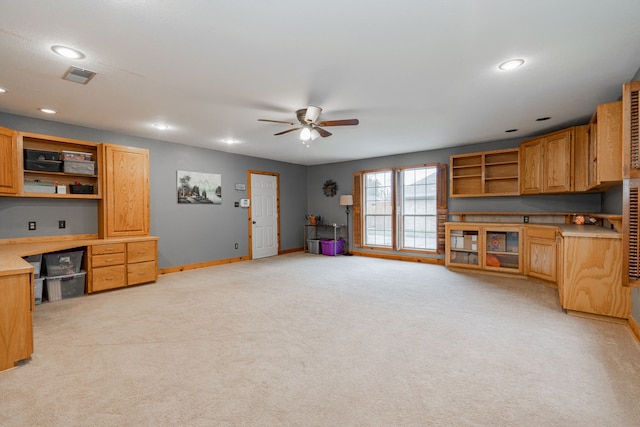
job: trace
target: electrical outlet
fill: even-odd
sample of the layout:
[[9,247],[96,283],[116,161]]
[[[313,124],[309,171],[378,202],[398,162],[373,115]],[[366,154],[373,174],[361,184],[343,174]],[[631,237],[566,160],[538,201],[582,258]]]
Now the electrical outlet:
[[529,216],[524,216],[524,217],[523,219],[524,223],[529,223]]
[[235,243],[235,249],[238,249],[239,245],[238,247],[238,243]]
[[36,222],[34,221],[29,221],[28,224],[28,230],[32,231],[35,230],[36,230]]
[[64,220],[59,220],[59,224],[58,225],[59,229],[65,229],[66,227],[66,221]]

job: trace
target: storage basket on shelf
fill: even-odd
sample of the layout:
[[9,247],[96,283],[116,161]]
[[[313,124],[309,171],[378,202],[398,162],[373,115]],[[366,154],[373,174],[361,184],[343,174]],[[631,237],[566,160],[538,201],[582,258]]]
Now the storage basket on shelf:
[[342,254],[344,250],[345,241],[341,239],[335,240],[329,239],[331,240],[321,240],[321,245],[322,255],[332,256]]

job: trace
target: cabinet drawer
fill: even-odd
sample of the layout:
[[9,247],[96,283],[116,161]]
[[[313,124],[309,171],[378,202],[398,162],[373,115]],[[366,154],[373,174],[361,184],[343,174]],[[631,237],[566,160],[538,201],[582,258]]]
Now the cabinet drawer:
[[125,263],[125,256],[124,251],[120,253],[113,253],[98,255],[92,255],[91,260],[91,264],[93,268],[100,267],[116,265],[121,265]]
[[127,243],[127,263],[134,263],[146,261],[155,261],[157,257],[156,252],[156,240],[151,241],[133,242]]
[[96,268],[92,269],[92,282],[90,288],[91,293],[110,289],[120,288],[126,286],[126,270],[125,265],[118,265],[106,267]]
[[133,285],[143,283],[152,282],[157,279],[156,261],[150,261],[133,264],[128,264],[127,269],[128,285]]
[[526,227],[526,234],[527,238],[555,239],[556,235],[556,227],[534,227],[528,226],[530,227]]
[[125,243],[116,243],[118,244],[95,245],[91,246],[91,254],[94,255],[108,254],[117,253],[125,253]]

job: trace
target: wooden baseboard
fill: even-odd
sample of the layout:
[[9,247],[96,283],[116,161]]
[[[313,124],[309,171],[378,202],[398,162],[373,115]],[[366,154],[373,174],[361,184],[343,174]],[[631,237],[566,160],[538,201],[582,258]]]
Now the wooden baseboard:
[[628,326],[634,336],[640,345],[640,324],[632,317],[634,316],[629,316],[628,321]]
[[298,248],[296,248],[284,250],[279,250],[278,253],[280,255],[297,252],[300,252],[304,250],[303,246]]
[[444,265],[444,261],[443,259],[412,256],[401,255],[397,254],[386,254],[380,253],[351,250],[349,252],[353,255],[376,258],[414,262],[421,263],[440,265]]
[[214,266],[244,261],[251,260],[247,255],[242,257],[232,258],[226,259],[209,261],[205,262],[192,264],[159,269],[159,274],[166,274],[209,267]]
[[628,320],[626,319],[608,316],[571,310],[567,310],[567,314],[583,318],[598,320],[606,321],[614,323],[623,324],[628,324]]

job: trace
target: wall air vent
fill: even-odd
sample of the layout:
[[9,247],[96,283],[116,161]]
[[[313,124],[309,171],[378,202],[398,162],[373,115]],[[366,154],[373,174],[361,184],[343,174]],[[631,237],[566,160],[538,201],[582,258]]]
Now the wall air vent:
[[72,66],[65,72],[63,79],[74,82],[82,84],[86,84],[97,74],[91,71]]

